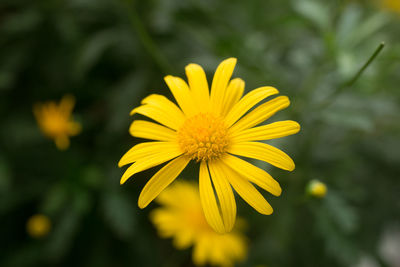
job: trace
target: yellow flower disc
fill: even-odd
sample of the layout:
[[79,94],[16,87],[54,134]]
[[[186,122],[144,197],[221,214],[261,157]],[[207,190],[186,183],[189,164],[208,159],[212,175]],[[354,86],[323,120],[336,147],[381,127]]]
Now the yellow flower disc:
[[191,118],[187,119],[182,127],[178,131],[178,141],[180,146],[184,153],[192,159],[199,161],[214,159],[219,157],[224,153],[229,143],[227,136],[227,129],[221,119],[210,114],[206,113],[201,113]]

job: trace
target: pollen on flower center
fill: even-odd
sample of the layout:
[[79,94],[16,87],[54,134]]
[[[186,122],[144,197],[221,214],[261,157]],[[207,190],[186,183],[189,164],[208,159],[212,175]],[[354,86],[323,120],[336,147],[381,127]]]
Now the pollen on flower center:
[[196,159],[198,161],[203,161],[217,158],[224,153],[229,143],[227,133],[227,129],[221,119],[209,113],[201,113],[186,120],[182,127],[178,131],[178,141],[183,152],[192,159]]

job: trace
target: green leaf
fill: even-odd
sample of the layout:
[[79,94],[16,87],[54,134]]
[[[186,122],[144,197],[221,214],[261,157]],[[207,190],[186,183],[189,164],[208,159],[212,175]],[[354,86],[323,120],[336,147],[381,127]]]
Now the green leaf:
[[85,167],[84,168],[82,172],[82,180],[84,184],[90,188],[94,188],[95,189],[100,187],[104,181],[105,178],[101,168],[93,164],[94,165],[89,165]]
[[41,209],[45,214],[55,214],[63,208],[66,203],[68,199],[68,195],[67,188],[64,183],[59,183],[54,186],[47,192],[46,193],[44,198],[42,202]]
[[360,130],[364,132],[371,132],[374,128],[373,118],[365,112],[354,110],[346,109],[342,109],[328,110],[322,113],[323,120],[327,123],[337,127],[340,127],[344,129],[349,129]]
[[330,26],[331,20],[331,16],[332,12],[328,5],[324,4],[322,1],[312,0],[303,0],[301,1],[296,0],[292,1],[294,9],[300,14],[314,23],[321,30],[328,30]]
[[355,231],[358,227],[358,218],[355,209],[346,202],[344,198],[341,197],[337,194],[331,190],[328,195],[327,193],[326,200],[326,205],[331,214],[331,218],[335,221],[340,230],[345,233],[351,233]]
[[11,184],[11,173],[6,161],[0,156],[0,195],[10,190]]
[[66,209],[65,213],[56,220],[53,224],[53,230],[49,237],[49,241],[46,248],[47,252],[46,254],[48,258],[52,261],[56,261],[63,257],[67,253],[71,246],[74,239],[80,223],[81,218],[80,214],[75,208],[71,207],[68,209]]
[[127,197],[120,191],[113,191],[104,195],[102,202],[102,207],[104,218],[116,235],[123,239],[127,239],[133,236],[136,226],[135,212],[138,209],[132,205],[132,201]]
[[76,78],[80,79],[85,76],[88,71],[99,61],[104,52],[112,46],[118,43],[121,38],[121,34],[119,30],[113,28],[111,29],[104,30],[92,36],[86,41],[81,50],[77,58],[76,65]]

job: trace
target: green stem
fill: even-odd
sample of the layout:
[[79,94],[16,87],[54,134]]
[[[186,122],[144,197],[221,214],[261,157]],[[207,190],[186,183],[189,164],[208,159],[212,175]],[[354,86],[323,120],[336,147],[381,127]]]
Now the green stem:
[[382,50],[383,49],[385,45],[383,41],[377,48],[370,58],[368,60],[356,74],[353,78],[346,83],[345,84],[343,87],[349,87],[353,85],[358,79],[366,69],[374,60]]
[[352,78],[345,82],[324,101],[318,105],[318,109],[325,108],[334,102],[335,97],[341,93],[344,89],[351,87],[355,83],[368,67],[375,59],[379,54],[385,46],[384,42],[381,42],[369,59],[367,61],[360,69]]
[[137,33],[138,37],[144,48],[154,61],[160,69],[165,74],[173,73],[173,68],[169,63],[167,59],[153,40],[140,19],[133,4],[131,1],[125,1],[128,8],[130,14],[129,17],[133,27]]

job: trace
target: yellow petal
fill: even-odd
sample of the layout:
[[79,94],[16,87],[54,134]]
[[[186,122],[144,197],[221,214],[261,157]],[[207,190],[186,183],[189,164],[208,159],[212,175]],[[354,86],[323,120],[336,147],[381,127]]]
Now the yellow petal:
[[191,246],[193,242],[193,232],[189,230],[183,228],[179,231],[177,231],[173,240],[173,244],[177,249],[182,250],[187,248]]
[[179,146],[176,142],[147,142],[141,143],[136,145],[123,155],[118,164],[119,168],[120,167],[125,165],[142,159],[142,158],[157,154],[157,153],[164,152],[174,154],[181,153]]
[[225,233],[225,230],[216,200],[213,188],[211,182],[206,162],[202,161],[200,165],[199,181],[199,185],[200,197],[201,203],[205,217],[208,223],[216,232],[221,233]]
[[186,167],[190,160],[189,158],[184,156],[180,156],[170,162],[157,172],[147,183],[141,192],[138,202],[138,206],[142,209],[146,207],[152,200],[158,196],[160,192],[166,188],[170,183],[174,181],[176,177],[180,174],[185,167]]
[[177,130],[183,124],[184,120],[184,119],[180,121],[171,116],[172,115],[168,113],[156,106],[147,105],[143,105],[136,108],[131,111],[131,115],[137,113],[148,117],[154,120],[159,123],[164,125],[172,129]]
[[229,166],[224,165],[224,170],[228,173],[227,177],[230,183],[238,194],[251,206],[257,211],[262,214],[268,215],[272,214],[273,210],[271,206],[265,199],[261,194],[251,183],[236,172],[232,170]]
[[59,104],[59,109],[64,115],[68,115],[71,114],[73,109],[75,105],[75,98],[71,95],[66,95],[64,96],[63,96]]
[[208,111],[209,105],[209,89],[207,79],[205,73],[203,69],[200,65],[194,64],[188,64],[185,69],[189,84],[192,94],[198,105],[202,110],[207,111]]
[[282,190],[278,182],[271,177],[268,173],[261,169],[243,160],[231,155],[227,154],[221,158],[224,164],[228,165],[230,167],[241,175],[265,190],[276,196],[278,196],[281,194]]
[[227,238],[221,237],[223,238],[217,239],[213,239],[214,242],[210,242],[209,247],[208,245],[209,260],[210,264],[214,266],[219,266],[217,265],[226,266],[233,266],[233,264],[231,264],[232,261],[228,255],[227,250],[229,251],[231,249],[227,243]]
[[258,142],[242,142],[240,143],[233,143],[228,149],[229,153],[245,157],[252,158],[264,161],[269,163],[279,168],[286,170],[292,171],[295,167],[293,160],[285,153],[277,148],[267,144]]
[[147,121],[139,120],[135,120],[131,125],[129,131],[132,136],[142,138],[155,140],[166,141],[171,141],[175,142],[176,140],[176,132],[168,128],[158,124]]
[[234,225],[236,218],[236,204],[233,192],[231,187],[226,177],[226,174],[222,171],[220,166],[222,162],[214,161],[210,161],[208,164],[210,171],[211,176],[215,190],[217,194],[221,210],[223,220],[225,228],[225,232],[230,232]]
[[232,143],[236,142],[251,141],[268,140],[283,137],[290,135],[295,134],[300,131],[300,126],[297,122],[289,120],[284,121],[280,121],[261,126],[248,129],[241,131],[236,132],[231,134]]
[[202,266],[206,263],[208,258],[209,258],[208,248],[210,245],[210,240],[207,236],[201,235],[203,236],[199,236],[198,240],[195,242],[192,255],[192,259],[194,263],[198,266]]
[[43,111],[48,113],[49,114],[53,114],[58,112],[59,108],[55,101],[50,101],[46,103],[44,103],[43,107]]
[[69,135],[73,136],[78,135],[81,131],[82,127],[80,123],[72,121],[69,121],[68,124],[68,129],[67,131]]
[[176,213],[172,212],[169,210],[161,208],[157,208],[153,210],[152,210],[149,215],[150,219],[156,227],[160,236],[164,238],[167,238],[172,237],[175,235],[177,226],[176,223]]
[[172,102],[162,95],[152,94],[142,100],[141,103],[144,105],[131,111],[130,115],[137,113],[147,116],[158,122],[176,130],[179,129],[184,122],[185,121],[185,117],[181,110]]
[[272,116],[277,112],[289,106],[290,102],[287,96],[280,96],[261,105],[250,112],[238,121],[231,127],[230,132],[237,132],[254,126],[266,120]]
[[277,89],[269,86],[264,86],[266,87],[261,87],[253,90],[244,96],[240,101],[236,103],[228,113],[225,118],[225,122],[228,128],[232,125],[238,120],[249,110],[255,105],[264,99],[272,95],[279,93]]
[[171,110],[171,112],[180,112],[182,113],[181,109],[174,103],[168,99],[168,98],[163,95],[157,94],[151,94],[149,95],[143,99],[142,98],[141,104],[143,105],[147,104],[155,106],[166,106],[165,108],[169,110]]
[[70,145],[70,141],[68,137],[69,136],[63,135],[59,136],[58,135],[55,139],[55,143],[58,149],[60,150],[64,150],[68,149],[69,145]]
[[213,111],[216,115],[220,115],[225,94],[226,89],[229,81],[232,75],[234,68],[236,64],[236,58],[228,58],[220,63],[216,71],[212,82],[210,99],[212,112]]
[[169,75],[164,78],[164,79],[178,104],[184,113],[187,117],[191,117],[197,114],[198,110],[196,104],[193,99],[190,91],[188,86],[185,81],[178,77],[174,77]]
[[131,165],[125,172],[121,178],[120,183],[121,184],[125,183],[130,177],[137,173],[156,166],[161,164],[174,158],[182,154],[180,151],[168,152],[170,151],[166,152],[162,151],[142,158]]
[[230,261],[227,262],[231,264],[226,266],[233,266],[234,261],[241,261],[245,259],[247,254],[247,248],[246,239],[243,235],[236,233],[238,234],[226,236],[226,240],[224,240],[225,246],[229,246],[229,252],[225,252],[230,256],[230,258],[226,257],[224,258]]
[[169,187],[164,190],[156,199],[157,203],[166,206],[170,209],[179,210],[182,208],[182,204],[183,202],[188,205],[193,205],[200,207],[200,201],[199,197],[198,186],[191,183],[178,180],[179,181],[175,181],[174,186]]
[[242,96],[244,91],[245,83],[242,79],[238,78],[237,78],[230,80],[228,87],[227,87],[224,99],[222,106],[222,110],[221,115],[224,116],[230,111],[235,104],[239,101]]
[[234,252],[235,253],[231,253],[235,256],[231,257],[237,261],[240,261],[245,259],[247,254],[247,247],[245,237],[241,234],[238,233],[234,235],[230,235],[227,241],[227,242],[230,246],[230,250]]

